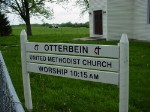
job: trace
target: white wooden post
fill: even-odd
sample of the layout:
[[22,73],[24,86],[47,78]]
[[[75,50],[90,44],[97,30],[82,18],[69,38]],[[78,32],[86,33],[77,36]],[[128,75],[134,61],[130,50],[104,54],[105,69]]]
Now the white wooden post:
[[119,100],[119,112],[128,112],[129,92],[129,44],[127,34],[122,34],[122,36],[120,42],[120,79],[119,83],[120,81],[119,87],[120,85],[119,89],[120,87],[119,92],[120,93]]
[[22,72],[23,82],[24,92],[25,104],[26,108],[30,111],[32,111],[33,107],[32,106],[32,100],[31,95],[30,80],[29,73],[27,71],[26,56],[25,51],[26,53],[26,45],[27,39],[27,35],[25,31],[26,30],[22,30],[20,35],[21,47],[21,52],[22,66]]

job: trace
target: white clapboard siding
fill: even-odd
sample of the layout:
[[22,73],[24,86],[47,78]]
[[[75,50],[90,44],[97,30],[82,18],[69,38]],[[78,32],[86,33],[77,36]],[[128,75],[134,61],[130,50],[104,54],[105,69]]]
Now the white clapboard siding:
[[148,3],[147,5],[148,1],[149,0],[135,0],[134,9],[134,37],[139,40],[149,40],[150,42],[150,24],[148,24],[147,17],[148,17],[147,13]]
[[127,33],[129,38],[132,38],[133,36],[133,7],[134,1],[132,0],[108,0],[107,4],[108,12],[107,10],[108,20],[108,40],[116,39],[118,40],[120,39],[120,35],[125,32],[126,33]]
[[[118,85],[119,77],[118,73],[108,72],[104,72],[95,70],[91,70],[75,68],[65,67],[49,65],[40,64],[28,63],[27,64],[27,71],[30,72],[45,74],[50,75],[64,77],[76,79],[86,80],[95,82],[99,82],[111,84]],[[58,70],[60,72],[57,72],[57,68]],[[41,68],[44,67],[43,69]]]
[[[148,0],[89,0],[90,6],[89,5],[90,12],[89,16],[90,22],[90,36],[93,37],[103,37],[108,39],[106,40],[119,40],[122,33],[126,33],[128,34],[128,38],[133,39],[141,40],[145,40],[150,41],[150,23],[149,25],[147,21],[148,15],[147,16],[148,10]],[[107,12],[105,13],[103,13],[103,34],[102,36],[94,34],[94,30],[93,11],[96,10],[102,10]]]
[[118,72],[119,70],[119,60],[117,59],[100,58],[87,57],[75,56],[61,55],[49,54],[33,53],[28,53],[27,52],[26,57],[27,62],[33,63],[37,63],[50,64],[66,66],[75,67],[86,68],[102,70],[113,71]]
[[[41,43],[27,42],[26,45],[26,51],[31,52],[35,52],[50,53],[62,54],[79,55],[92,56],[107,57],[115,58],[119,58],[119,53],[118,55],[119,50],[119,46],[111,45],[98,45],[82,44],[75,44],[59,43]],[[88,53],[84,53],[86,52],[83,53],[81,52],[82,53],[78,52],[80,53],[76,52],[66,52],[62,51],[60,52],[59,50],[55,50],[54,46],[51,51],[50,47],[49,50],[46,51],[44,48],[45,48],[45,44],[47,46],[51,46],[49,45],[53,46],[57,45],[57,46],[61,45],[59,46],[73,46],[84,47],[88,48]],[[96,54],[95,52],[95,48],[96,48],[99,47],[100,49],[99,54]],[[38,50],[34,47],[38,45]]]

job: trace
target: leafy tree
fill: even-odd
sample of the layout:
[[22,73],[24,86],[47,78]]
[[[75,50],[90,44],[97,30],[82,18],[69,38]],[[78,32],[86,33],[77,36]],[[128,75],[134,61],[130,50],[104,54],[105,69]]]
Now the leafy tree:
[[11,13],[13,12],[19,15],[24,21],[26,25],[27,34],[31,36],[32,34],[30,21],[30,17],[33,15],[38,16],[42,16],[46,18],[48,18],[52,16],[52,9],[49,8],[44,5],[48,3],[56,2],[56,0],[10,0],[10,2],[8,2],[5,0],[1,0],[1,3],[6,7],[8,8],[3,8],[3,11],[4,9],[7,13]]
[[[79,6],[81,10],[81,14],[83,14],[89,11],[89,0],[59,0],[60,3],[67,3],[74,1],[75,1],[75,6]],[[60,1],[61,1],[62,2],[60,2]]]
[[[5,15],[1,13],[1,10],[0,12],[0,36],[6,36],[10,34],[12,30],[11,31],[11,27],[8,20],[7,21],[7,17],[5,17]],[[1,1],[3,0],[0,0],[0,10],[1,8]]]
[[81,13],[83,14],[88,11],[89,11],[89,0],[76,0],[76,5],[77,5],[81,8],[82,12]]
[[8,20],[7,21],[7,17],[5,17],[5,15],[0,12],[0,36],[8,36],[11,32],[11,30],[12,32],[11,27]]

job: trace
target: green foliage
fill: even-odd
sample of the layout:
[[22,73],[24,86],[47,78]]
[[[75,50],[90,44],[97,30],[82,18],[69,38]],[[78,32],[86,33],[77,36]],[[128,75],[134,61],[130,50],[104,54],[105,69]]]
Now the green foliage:
[[47,5],[45,4],[49,2],[50,3],[55,2],[51,0],[47,1],[48,0],[30,0],[28,1],[30,5],[30,9],[29,7],[30,11],[30,13],[35,16],[42,16],[46,18],[51,18],[53,14],[53,10],[49,7],[44,6]]
[[[49,2],[50,3],[55,2],[52,0],[11,0],[11,2],[7,2],[6,0],[3,0],[2,5],[3,3],[6,7],[10,7],[10,8],[3,8],[4,11],[12,13],[12,11],[21,16],[24,21],[26,15],[26,11],[29,10],[29,12],[31,15],[40,16],[45,16],[43,17],[48,18],[52,16],[53,12],[51,8],[47,6],[46,8],[45,4]],[[10,9],[11,7],[11,10]]]
[[63,23],[59,25],[62,27],[84,27],[89,28],[89,22],[83,23],[76,23],[66,22],[68,23]]
[[[30,73],[33,103],[33,112],[118,112],[119,92],[118,88],[112,85],[92,82],[76,80],[74,79],[64,78],[45,75]],[[149,85],[150,79],[150,43],[148,42],[130,41],[130,73],[129,78],[130,84],[129,93],[130,91],[129,98],[129,112],[150,112],[150,107],[149,109],[150,101],[150,89]],[[19,37],[21,30],[25,27],[23,26],[16,27],[16,25],[13,29],[13,36],[6,38],[0,38],[0,49],[4,57],[5,62],[18,95],[23,105],[24,105],[24,99],[22,82],[21,67],[20,45],[20,41]],[[68,27],[55,29],[46,27],[38,26],[33,26],[33,31],[35,35],[29,38],[29,41],[38,42],[65,43],[88,44],[113,44],[117,45],[118,41],[73,41],[74,38],[84,37],[88,37],[88,28],[72,28]]]
[[81,10],[81,14],[83,14],[89,11],[89,0],[76,0],[76,5],[78,5],[79,6]]
[[6,36],[10,35],[12,30],[11,31],[11,27],[8,20],[7,21],[7,16],[6,18],[4,14],[3,13],[2,15],[0,11],[0,36]]
[[52,28],[52,25],[48,23],[45,23],[40,26],[42,26]]
[[34,15],[34,16],[39,18],[41,16],[47,18],[51,18],[53,14],[53,12],[51,8],[47,6],[46,8],[46,4],[48,3],[51,3],[55,1],[51,0],[12,0],[9,2],[8,2],[5,0],[3,0],[2,5],[6,6],[2,8],[3,10],[4,11],[8,13],[10,13],[14,12],[20,16],[24,21],[26,23],[26,27],[27,35],[31,36],[32,34],[31,26],[30,21],[30,16],[33,15]]

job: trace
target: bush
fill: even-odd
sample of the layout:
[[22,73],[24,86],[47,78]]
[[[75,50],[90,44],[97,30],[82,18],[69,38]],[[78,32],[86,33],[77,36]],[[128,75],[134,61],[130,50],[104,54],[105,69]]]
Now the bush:
[[76,23],[66,22],[68,23],[63,23],[59,25],[62,27],[76,27],[74,28],[78,27],[76,28],[80,27],[84,27],[89,28],[89,22],[83,23]]
[[5,17],[5,15],[0,12],[0,36],[7,36],[11,34],[12,30],[8,20],[7,21],[7,17]]

